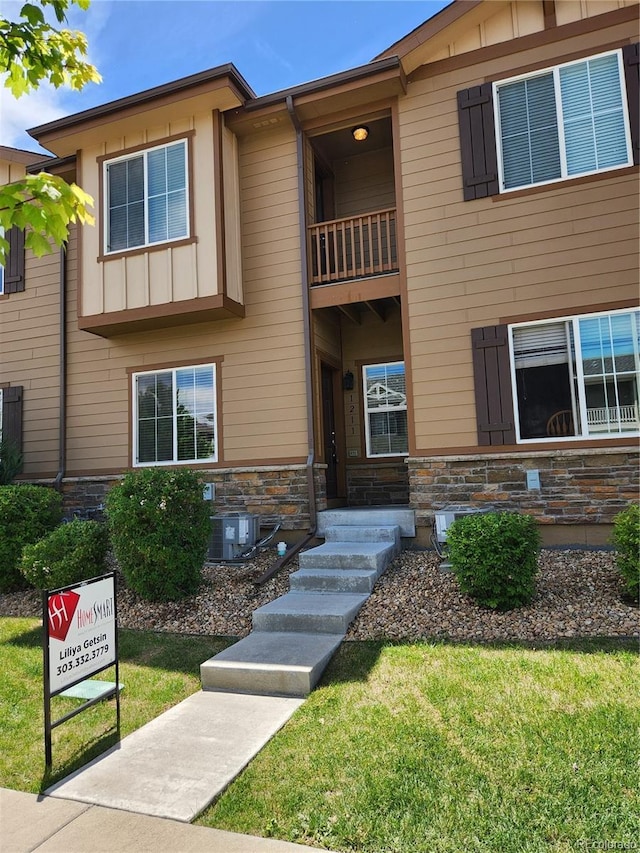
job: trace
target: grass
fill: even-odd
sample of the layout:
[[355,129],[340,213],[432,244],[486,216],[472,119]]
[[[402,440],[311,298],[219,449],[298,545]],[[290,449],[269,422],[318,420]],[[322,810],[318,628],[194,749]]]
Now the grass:
[[[495,851],[514,853],[567,852],[600,844],[599,849],[629,849],[636,837],[639,804],[636,753],[640,703],[637,688],[637,653],[623,644],[591,641],[577,648],[533,648],[435,644],[344,643],[321,683],[297,713],[210,809],[199,818],[198,824],[360,853],[449,853]],[[39,621],[32,619],[0,619],[0,640],[3,689],[0,699],[0,785],[34,793],[89,760],[114,741],[114,702],[102,703],[54,730],[53,773],[44,778],[41,640]],[[123,736],[199,689],[198,665],[229,642],[220,638],[120,631]]]
[[[2,682],[0,697],[0,786],[36,793],[89,761],[117,741],[115,701],[102,702],[54,729],[52,735],[52,772],[44,774],[44,749],[42,646],[42,633],[40,619],[2,618],[0,622],[0,662]],[[217,638],[119,630],[120,681],[125,685],[121,695],[121,737],[125,736],[200,689],[199,664],[223,648],[231,641]],[[52,698],[52,718],[57,719],[82,701],[59,697]],[[115,669],[111,668],[95,677],[107,681],[115,681]]]
[[321,684],[296,715],[198,822],[204,825],[362,853],[459,853],[463,851],[576,851],[585,841],[628,843],[636,839],[638,805],[636,737],[639,714],[636,657],[633,651],[584,651],[415,644],[348,643],[342,646]]

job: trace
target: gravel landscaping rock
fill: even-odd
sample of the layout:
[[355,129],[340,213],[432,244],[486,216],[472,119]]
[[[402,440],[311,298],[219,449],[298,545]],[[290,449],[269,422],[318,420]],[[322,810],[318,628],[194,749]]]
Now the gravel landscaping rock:
[[[438,555],[429,551],[404,551],[387,569],[347,634],[347,640],[391,639],[396,640],[415,640],[429,638],[482,642],[512,640],[547,642],[569,638],[608,637],[637,637],[640,629],[640,611],[622,600],[622,585],[614,565],[614,553],[609,551],[565,550],[546,549],[541,552],[536,596],[530,606],[500,614],[481,608],[460,592],[454,574],[440,572]],[[243,637],[250,631],[252,610],[289,591],[289,574],[298,569],[297,558],[260,588],[253,583],[276,559],[275,550],[270,549],[252,561],[242,564],[207,564],[203,570],[203,583],[198,594],[180,602],[160,604],[144,601],[120,581],[118,595],[118,614],[121,627],[181,633]],[[28,591],[0,595],[0,616],[39,616],[41,612],[41,593]]]

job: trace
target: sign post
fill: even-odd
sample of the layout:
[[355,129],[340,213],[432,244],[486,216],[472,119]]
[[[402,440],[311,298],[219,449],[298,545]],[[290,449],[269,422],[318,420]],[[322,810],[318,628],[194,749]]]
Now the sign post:
[[[118,736],[120,731],[120,694],[117,638],[116,575],[111,573],[72,585],[43,593],[43,633],[45,764],[49,770],[52,765],[52,729],[65,722],[105,698],[116,697],[116,721]],[[51,720],[51,698],[111,666],[115,666],[115,684],[55,721]]]

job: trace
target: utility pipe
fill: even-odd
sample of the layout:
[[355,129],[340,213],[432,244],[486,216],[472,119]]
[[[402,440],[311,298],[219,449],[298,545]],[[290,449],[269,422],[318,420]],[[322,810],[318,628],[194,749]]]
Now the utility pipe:
[[60,261],[59,267],[60,291],[59,326],[59,452],[58,471],[54,481],[54,487],[57,491],[62,492],[62,485],[66,469],[66,363],[67,359],[66,336],[66,290],[67,278],[66,255],[66,245],[60,247],[59,257]]

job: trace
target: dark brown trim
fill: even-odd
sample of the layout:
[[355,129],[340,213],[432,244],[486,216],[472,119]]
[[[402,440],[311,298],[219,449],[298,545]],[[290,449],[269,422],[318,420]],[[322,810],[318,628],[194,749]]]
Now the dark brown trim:
[[76,154],[58,158],[50,157],[45,160],[42,159],[42,154],[38,161],[28,166],[26,171],[31,174],[43,171],[52,174],[67,170],[74,167],[76,162]]
[[555,28],[557,24],[555,0],[542,0],[544,26],[545,30]]
[[139,308],[82,317],[78,317],[78,329],[85,331],[104,337],[108,337],[136,332],[228,319],[237,319],[245,316],[245,307],[224,295],[220,294],[215,296],[201,297]]
[[225,205],[224,188],[224,164],[223,129],[222,118],[219,110],[214,110],[212,115],[213,127],[213,137],[214,183],[212,188],[214,205],[216,258],[217,274],[217,289],[220,294],[227,295],[226,256]]
[[501,80],[528,74],[540,70],[554,68],[561,65],[611,52],[622,49],[627,45],[618,41],[602,44],[596,47],[584,48],[565,54],[553,57],[553,60],[548,59],[535,61],[500,74],[500,79],[496,80],[494,75],[484,78],[488,82],[494,81],[500,83]]
[[633,161],[636,165],[640,163],[640,44],[636,43],[623,46],[622,51],[630,129]]
[[124,369],[129,376],[131,376],[136,373],[155,372],[166,370],[179,369],[185,367],[213,364],[220,365],[224,362],[224,355],[200,357],[190,359],[170,360],[152,363],[144,363],[140,365],[128,366]]
[[373,61],[363,66],[359,66],[348,70],[260,97],[255,98],[245,104],[244,110],[249,113],[277,103],[285,103],[288,98],[297,99],[306,96],[314,96],[331,89],[353,83],[393,71],[403,74],[398,56],[390,56],[383,59]]
[[639,166],[633,165],[582,176],[566,178],[535,186],[512,191],[506,191],[491,197],[492,202],[508,201],[510,199],[517,199],[538,194],[542,192],[550,192],[557,189],[572,189],[573,187],[613,178],[625,177],[640,172]]
[[198,243],[198,237],[192,236],[190,237],[177,239],[160,243],[134,247],[130,249],[106,254],[101,254],[95,259],[99,263],[107,263],[111,261],[129,257],[143,255],[149,253],[162,251]]
[[499,321],[502,324],[509,325],[519,323],[534,322],[548,319],[573,317],[579,315],[596,313],[626,309],[631,310],[635,310],[639,305],[630,304],[628,300],[621,300],[605,303],[593,304],[580,306],[563,311],[558,310],[540,311],[519,315],[514,315],[506,317],[501,317]]
[[417,27],[407,35],[387,48],[384,52],[375,57],[376,60],[391,56],[398,56],[402,58],[425,42],[429,40],[455,22],[481,3],[483,0],[456,0],[425,22]]
[[467,456],[497,454],[513,454],[520,453],[524,455],[534,453],[554,453],[565,450],[583,450],[619,447],[625,451],[632,449],[637,451],[638,441],[637,437],[625,439],[618,438],[604,439],[581,440],[560,442],[556,441],[516,444],[497,446],[485,446],[475,445],[444,448],[418,449],[415,454],[410,454],[408,459],[435,456],[445,457],[450,456]]
[[[613,26],[637,20],[638,12],[637,6],[628,6],[623,8],[572,23],[502,42],[455,56],[436,61],[420,67],[410,74],[408,78],[410,83],[474,65],[480,64],[529,50],[536,50],[543,46],[594,32],[598,32]],[[634,41],[637,36],[630,36],[628,42]],[[510,71],[501,76],[514,76]]]
[[227,77],[227,85],[238,92],[242,101],[255,98],[255,94],[233,64],[226,64],[149,89],[30,129],[27,132],[36,139],[46,135],[100,120],[127,109],[135,108],[138,112],[141,106],[176,95],[183,99],[188,90],[208,88],[217,89]]

